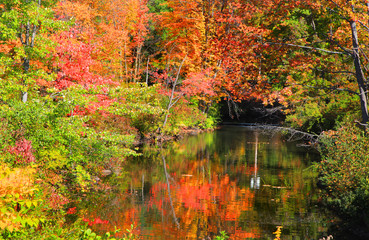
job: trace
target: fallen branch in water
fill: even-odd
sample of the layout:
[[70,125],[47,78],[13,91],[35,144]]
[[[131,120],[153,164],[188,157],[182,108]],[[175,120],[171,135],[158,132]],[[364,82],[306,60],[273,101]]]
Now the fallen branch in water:
[[312,147],[316,148],[317,147],[319,142],[323,135],[322,134],[318,135],[305,132],[291,128],[287,127],[283,127],[270,125],[260,125],[254,124],[256,125],[250,125],[250,127],[252,127],[260,129],[265,132],[273,134],[280,133],[286,136],[287,137],[287,141],[301,141],[308,142],[308,144],[299,144],[299,146]]
[[224,122],[223,125],[230,125],[243,126],[251,128],[260,129],[264,133],[273,135],[277,133],[281,133],[287,137],[287,141],[301,141],[308,142],[308,144],[299,144],[299,146],[312,147],[317,148],[318,144],[323,137],[323,133],[319,134],[313,134],[287,127],[282,127],[275,125],[270,125],[251,123],[230,123]]

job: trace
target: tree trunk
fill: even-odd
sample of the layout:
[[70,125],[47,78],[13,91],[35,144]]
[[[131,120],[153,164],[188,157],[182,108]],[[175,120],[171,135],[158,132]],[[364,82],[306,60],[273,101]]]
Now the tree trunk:
[[168,118],[171,107],[177,102],[175,101],[174,100],[174,94],[175,90],[179,77],[180,72],[183,64],[187,56],[187,54],[182,61],[177,72],[177,74],[174,82],[173,85],[170,98],[169,99],[168,107],[167,108],[167,112],[165,116],[165,119],[163,125],[163,130],[166,125]]
[[365,79],[361,64],[359,52],[359,47],[357,31],[356,22],[354,21],[350,21],[350,25],[352,33],[352,35],[353,51],[352,56],[354,60],[355,71],[356,79],[358,84],[360,101],[361,105],[362,119],[362,123],[365,124],[369,121],[368,111],[366,89],[365,83]]
[[[23,69],[25,74],[28,73],[30,65],[30,61],[28,57],[26,57],[23,61]],[[22,91],[21,94],[21,99],[23,103],[26,103],[28,98],[28,92],[26,91]],[[25,80],[23,80],[23,85],[26,85]]]

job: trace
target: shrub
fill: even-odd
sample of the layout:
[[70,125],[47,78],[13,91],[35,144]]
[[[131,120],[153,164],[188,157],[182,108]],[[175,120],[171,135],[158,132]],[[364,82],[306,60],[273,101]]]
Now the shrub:
[[334,128],[334,126],[348,115],[356,115],[361,112],[356,103],[358,101],[356,98],[346,94],[340,93],[336,97],[328,98],[324,99],[305,96],[302,101],[298,101],[293,108],[293,111],[287,110],[288,116],[287,114],[286,120],[292,127],[304,130],[310,132],[320,133],[322,131]]
[[335,131],[329,131],[325,133],[323,144],[320,150],[322,154],[322,160],[318,165],[318,169],[320,173],[319,180],[325,192],[325,203],[336,210],[343,216],[358,220],[363,218],[369,211],[369,206],[367,202],[369,198],[369,138],[365,132],[357,127],[352,123],[346,122]]
[[141,133],[145,135],[146,134],[152,132],[158,129],[162,122],[163,115],[165,111],[162,105],[164,100],[162,96],[158,92],[158,85],[148,87],[144,87],[139,84],[131,84],[129,88],[116,88],[112,94],[117,100],[110,108],[110,112],[117,115],[130,119],[131,126],[135,128]]
[[36,193],[39,191],[34,184],[33,176],[35,173],[35,169],[30,167],[24,168],[19,168],[11,169],[5,165],[0,165],[0,230],[11,232],[20,230],[21,228],[30,227],[37,227],[40,223],[45,221],[45,217],[42,211],[42,207],[40,203],[41,199],[37,199]]

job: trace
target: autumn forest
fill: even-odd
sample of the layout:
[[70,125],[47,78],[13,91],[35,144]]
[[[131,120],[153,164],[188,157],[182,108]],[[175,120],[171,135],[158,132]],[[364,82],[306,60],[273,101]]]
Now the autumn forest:
[[[130,230],[117,235],[112,227],[102,233],[90,226],[110,222],[95,215],[92,221],[75,203],[77,199],[90,198],[92,193],[111,191],[117,185],[126,190],[130,188],[124,176],[136,171],[125,169],[126,162],[133,162],[145,155],[144,146],[155,146],[156,156],[144,163],[164,167],[167,184],[153,184],[150,194],[153,199],[166,188],[170,191],[167,169],[163,152],[177,145],[174,141],[190,133],[211,132],[228,118],[234,122],[242,122],[242,117],[256,112],[263,117],[250,120],[261,125],[267,123],[277,124],[280,135],[292,140],[300,133],[299,142],[320,157],[308,168],[320,190],[319,203],[350,223],[349,228],[368,233],[369,195],[368,105],[369,53],[369,2],[362,0],[292,0],[0,0],[0,239],[119,239],[140,239],[140,235]],[[237,219],[252,205],[255,194],[227,175],[218,178],[212,175],[201,191],[193,196],[190,180],[179,179],[178,197],[206,199],[200,192],[211,190],[214,183],[218,192],[210,198],[225,198],[223,192],[234,188],[243,193],[242,204],[231,209],[233,215],[224,214],[224,219]],[[217,229],[212,232],[214,239],[242,239]],[[204,211],[198,203],[184,201],[183,205]],[[300,185],[283,194],[284,204],[289,194],[297,194]],[[260,232],[252,230],[244,238],[260,238]],[[238,167],[248,176],[258,168]],[[172,164],[181,169],[182,165],[178,159]],[[258,147],[253,145],[248,151],[257,151]],[[167,206],[174,205],[171,199]],[[119,179],[125,183],[116,184]],[[167,212],[176,212],[173,208]]]

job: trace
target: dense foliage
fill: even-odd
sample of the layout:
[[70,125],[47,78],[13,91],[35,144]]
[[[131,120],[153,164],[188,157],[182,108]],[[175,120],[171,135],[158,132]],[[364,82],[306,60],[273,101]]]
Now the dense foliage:
[[366,221],[369,209],[367,202],[369,195],[369,157],[368,149],[369,137],[358,127],[351,123],[346,123],[338,128],[336,131],[330,131],[325,133],[322,150],[322,160],[318,165],[320,175],[319,180],[325,193],[324,201],[341,215],[349,219],[356,224],[361,224]]
[[[6,220],[0,220],[1,238],[25,237],[58,228],[60,239],[65,233],[60,227],[72,194],[86,192],[100,185],[98,181],[105,169],[116,167],[128,157],[137,155],[133,145],[143,139],[160,142],[165,136],[175,136],[189,129],[212,129],[218,120],[217,102],[224,100],[232,106],[243,100],[261,102],[266,106],[279,106],[287,116],[287,125],[317,133],[331,129],[348,116],[359,121],[365,126],[369,119],[367,105],[367,87],[368,5],[366,1],[283,1],[279,0],[257,1],[232,0],[228,1],[128,0],[5,0],[0,3],[0,176],[2,180],[0,187],[0,214],[7,215]],[[355,212],[348,203],[358,201],[357,207],[366,199],[367,183],[365,172],[355,171],[356,175],[351,174],[348,169],[365,169],[367,135],[349,124],[350,131],[343,127],[331,141],[325,142],[324,159],[321,165],[322,179],[330,194],[330,201],[347,212]],[[86,230],[82,235],[89,239],[99,239]]]

